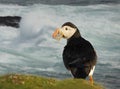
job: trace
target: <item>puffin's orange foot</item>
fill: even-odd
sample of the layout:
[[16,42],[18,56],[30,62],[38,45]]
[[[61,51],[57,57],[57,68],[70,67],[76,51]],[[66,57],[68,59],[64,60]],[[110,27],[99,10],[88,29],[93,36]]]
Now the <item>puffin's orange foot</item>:
[[93,81],[94,83],[92,76],[89,76],[89,79],[92,86],[93,86]]

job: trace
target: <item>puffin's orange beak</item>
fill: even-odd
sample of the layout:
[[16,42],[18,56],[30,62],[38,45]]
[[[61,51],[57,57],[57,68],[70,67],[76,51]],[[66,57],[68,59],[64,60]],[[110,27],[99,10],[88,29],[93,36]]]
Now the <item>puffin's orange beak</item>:
[[58,33],[59,35],[59,29],[56,29],[52,35],[53,38],[56,38],[57,36]]
[[52,35],[53,38],[57,40],[59,40],[63,37],[63,33],[59,30],[61,29],[56,29]]

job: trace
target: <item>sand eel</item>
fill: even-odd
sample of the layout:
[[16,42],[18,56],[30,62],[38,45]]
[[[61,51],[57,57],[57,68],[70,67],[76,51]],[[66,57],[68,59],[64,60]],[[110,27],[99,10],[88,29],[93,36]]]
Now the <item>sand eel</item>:
[[63,61],[66,68],[71,71],[71,72],[74,77],[75,78],[79,78],[86,79],[87,76],[89,76],[89,79],[92,85],[93,85],[93,78],[92,78],[94,71],[97,59],[97,56],[95,51],[91,43],[82,37],[78,29],[75,25],[70,22],[67,22],[63,24],[62,27],[55,30],[52,36],[54,39],[59,40],[62,38],[63,38],[67,39],[67,43],[65,47],[64,46],[63,57]]

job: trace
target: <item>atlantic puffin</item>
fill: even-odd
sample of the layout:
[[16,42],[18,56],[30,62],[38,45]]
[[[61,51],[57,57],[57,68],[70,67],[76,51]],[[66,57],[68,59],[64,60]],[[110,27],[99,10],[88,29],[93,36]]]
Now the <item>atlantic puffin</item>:
[[78,29],[74,24],[70,22],[68,22],[64,23],[60,28],[58,28],[53,32],[52,37],[57,40],[61,40],[61,38],[63,38],[67,40],[67,44],[66,45],[64,48],[62,56],[63,56],[63,61],[66,68],[67,69],[70,71],[74,78],[80,78],[85,79],[89,76],[90,83],[93,85],[93,74],[97,60],[97,56],[95,51],[91,43],[82,37]]

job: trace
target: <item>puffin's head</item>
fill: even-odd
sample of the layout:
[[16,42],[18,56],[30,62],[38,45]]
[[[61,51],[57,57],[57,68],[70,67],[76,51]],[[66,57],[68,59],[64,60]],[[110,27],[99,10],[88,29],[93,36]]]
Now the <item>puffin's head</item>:
[[71,22],[67,22],[63,24],[61,28],[57,28],[54,32],[52,36],[54,39],[59,40],[62,38],[69,39],[74,36],[77,36],[75,37],[80,36],[80,34],[77,27],[73,24]]

